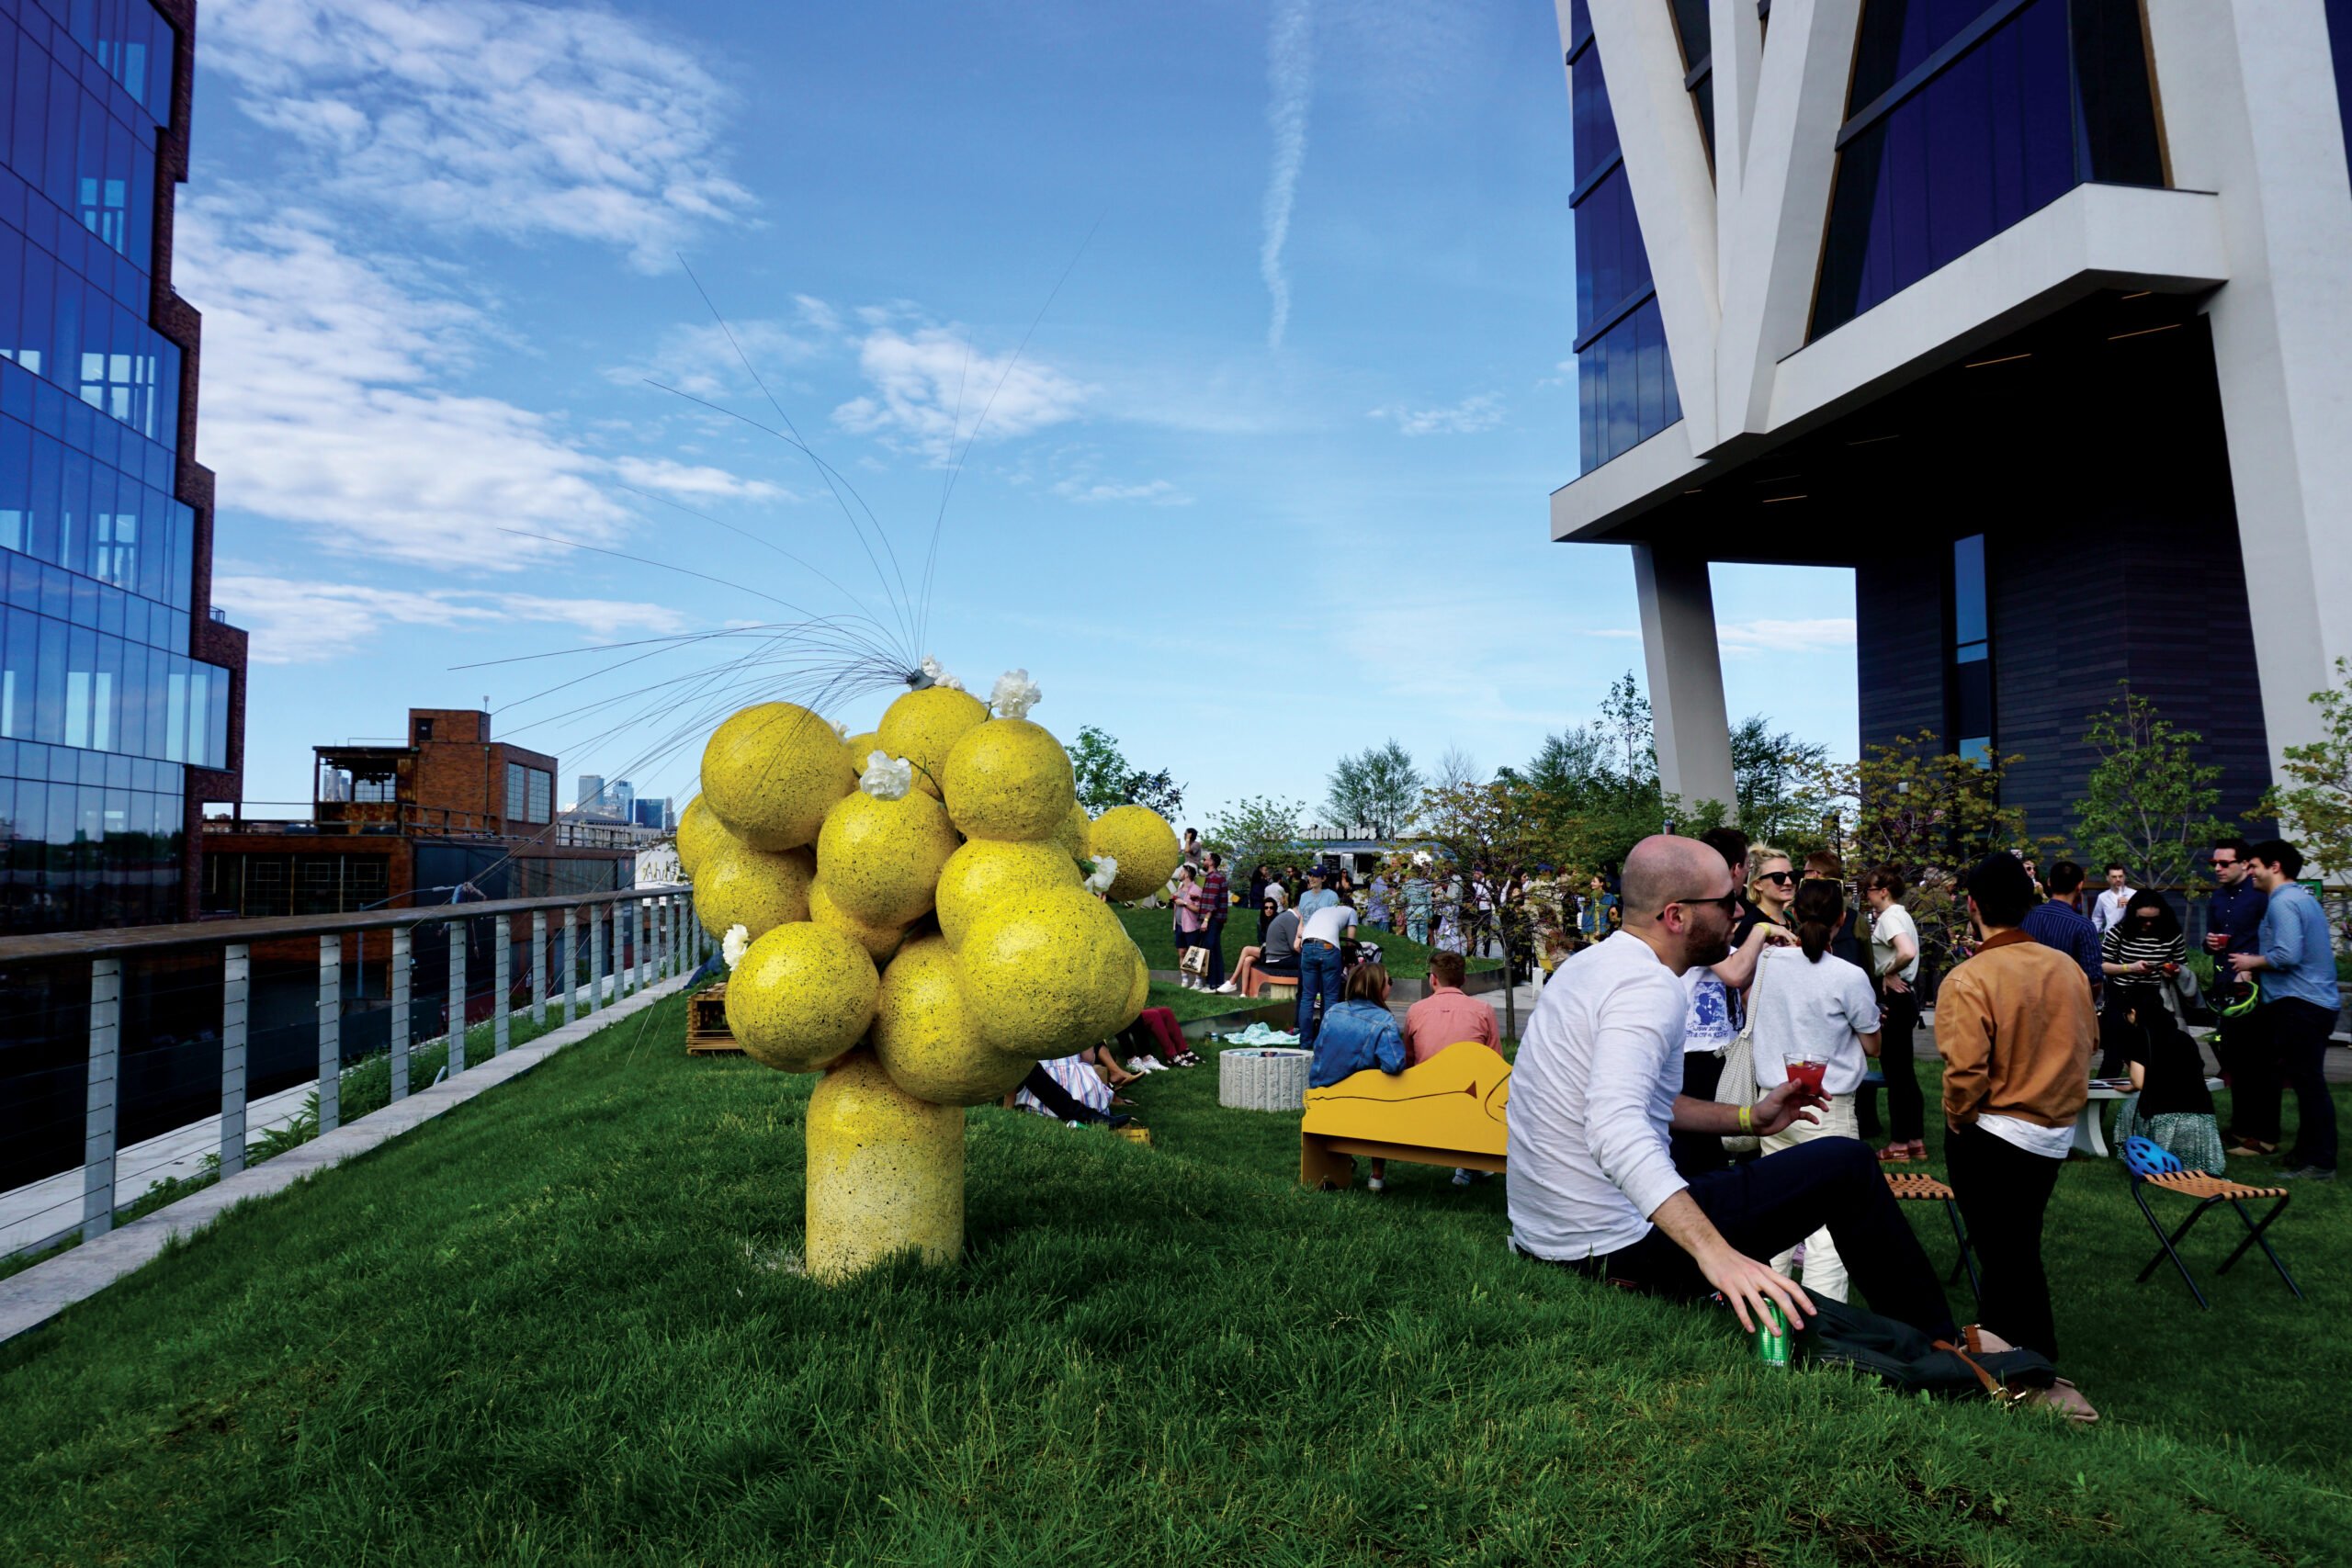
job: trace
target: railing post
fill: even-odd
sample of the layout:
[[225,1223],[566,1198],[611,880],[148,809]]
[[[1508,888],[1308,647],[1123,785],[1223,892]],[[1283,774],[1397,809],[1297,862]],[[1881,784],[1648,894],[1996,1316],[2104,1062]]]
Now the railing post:
[[587,912],[590,927],[589,953],[589,989],[588,1012],[592,1016],[603,1006],[603,988],[602,973],[604,965],[605,905],[591,905]]
[[224,948],[220,1122],[218,1155],[220,1175],[225,1179],[243,1168],[246,1122],[246,1071],[250,984],[250,950],[247,943],[228,943]]
[[413,930],[401,924],[391,931],[389,982],[391,1100],[396,1101],[406,1098],[410,1091],[410,1054],[412,1040],[412,1009]]
[[467,926],[461,915],[444,923],[449,938],[447,1070],[451,1077],[466,1069],[466,1014]]
[[493,1004],[493,1055],[502,1055],[509,1048],[511,1032],[510,1003],[511,976],[511,920],[507,915],[494,916],[493,938],[494,942],[493,982],[495,989]]
[[655,908],[651,900],[640,898],[632,905],[634,925],[637,935],[636,988],[641,992],[652,983],[654,976],[653,958],[654,929],[652,919]]
[[566,1025],[573,1021],[575,1007],[576,976],[579,966],[578,959],[577,908],[568,906],[563,911],[562,926],[561,1019]]
[[547,1015],[547,991],[548,963],[548,934],[546,910],[534,910],[532,917],[532,967],[531,1016],[534,1026],[544,1026]]
[[318,980],[318,1133],[322,1135],[339,1126],[340,1031],[342,936],[339,932],[320,936]]
[[118,1086],[121,960],[98,957],[91,965],[82,1233],[85,1241],[107,1233],[112,1228],[116,1179]]
[[675,950],[675,922],[676,902],[674,896],[665,895],[661,901],[661,930],[662,933],[661,975],[665,979],[671,977],[674,972]]

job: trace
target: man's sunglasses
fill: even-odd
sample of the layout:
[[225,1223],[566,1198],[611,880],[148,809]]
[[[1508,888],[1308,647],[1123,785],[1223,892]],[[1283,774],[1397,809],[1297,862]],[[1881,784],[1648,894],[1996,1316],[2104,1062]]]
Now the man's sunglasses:
[[1658,912],[1662,919],[1666,908],[1670,908],[1678,905],[1689,907],[1713,906],[1728,917],[1737,914],[1740,896],[1735,891],[1715,898],[1692,897],[1672,900]]
[[2215,869],[2230,869],[2240,863],[2235,858],[2224,859],[2215,856],[2211,863]]

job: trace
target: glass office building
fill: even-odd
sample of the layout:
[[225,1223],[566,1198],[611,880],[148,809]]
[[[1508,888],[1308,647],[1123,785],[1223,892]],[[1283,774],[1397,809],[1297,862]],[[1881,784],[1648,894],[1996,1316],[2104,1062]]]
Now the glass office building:
[[190,459],[196,316],[172,292],[168,271],[173,186],[186,166],[187,39],[194,7],[140,0],[0,0],[0,934],[186,919],[198,845],[190,838],[202,800],[236,795],[243,636],[217,622],[209,608],[209,476]]

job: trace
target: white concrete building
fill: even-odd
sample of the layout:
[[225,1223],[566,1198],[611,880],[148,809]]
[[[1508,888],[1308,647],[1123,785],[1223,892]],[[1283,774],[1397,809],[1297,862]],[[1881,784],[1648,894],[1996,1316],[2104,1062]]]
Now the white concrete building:
[[1551,497],[1554,538],[1633,547],[1665,787],[1690,799],[1731,799],[1731,766],[1707,569],[1713,560],[1849,565],[1856,570],[1863,741],[1929,730],[1956,745],[2026,755],[2007,784],[2036,831],[2063,832],[2085,768],[2081,719],[2126,680],[2214,747],[2231,814],[2251,807],[2282,748],[2313,733],[2308,698],[2352,650],[2352,183],[2346,153],[2352,0],[1557,0],[1574,120],[1581,473]]

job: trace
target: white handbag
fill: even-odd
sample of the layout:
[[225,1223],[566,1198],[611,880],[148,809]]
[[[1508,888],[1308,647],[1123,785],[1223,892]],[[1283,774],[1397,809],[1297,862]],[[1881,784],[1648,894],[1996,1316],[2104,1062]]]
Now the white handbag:
[[[1758,1010],[1755,1004],[1760,990],[1766,953],[1761,953],[1747,998],[1742,1027],[1722,1053],[1722,1066],[1713,1098],[1716,1103],[1737,1107],[1752,1107],[1760,1097],[1753,1046]],[[1720,1140],[1726,1154],[1756,1153],[1760,1147],[1760,1138],[1752,1133],[1724,1134]]]

